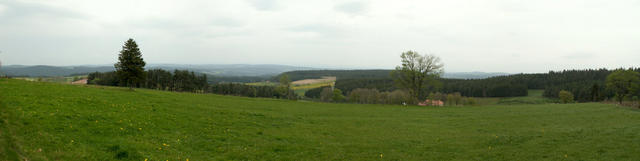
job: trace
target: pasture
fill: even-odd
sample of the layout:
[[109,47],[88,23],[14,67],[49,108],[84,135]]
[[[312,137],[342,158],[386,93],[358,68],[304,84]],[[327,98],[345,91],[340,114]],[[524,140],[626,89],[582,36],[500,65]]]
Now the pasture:
[[169,92],[139,89],[132,91],[125,88],[82,85],[71,85],[0,78],[0,160],[172,160],[348,160],[618,160],[640,160],[640,111],[608,104],[592,103],[568,104],[495,105],[460,107],[430,107],[383,105],[337,104],[200,94]]

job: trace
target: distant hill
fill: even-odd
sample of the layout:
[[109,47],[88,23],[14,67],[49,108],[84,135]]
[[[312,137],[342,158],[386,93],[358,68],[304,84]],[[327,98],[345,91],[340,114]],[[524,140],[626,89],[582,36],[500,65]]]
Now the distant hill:
[[[177,69],[184,70],[190,70],[195,72],[218,76],[231,76],[235,77],[242,76],[261,76],[265,77],[269,76],[273,76],[284,72],[298,70],[310,70],[315,68],[281,65],[267,65],[229,64],[230,65],[221,64],[197,65],[164,64],[151,64],[146,67],[148,69],[156,69],[173,70]],[[116,69],[111,65],[89,66],[49,66],[41,65],[33,66],[11,65],[9,66],[4,66],[0,69],[0,73],[10,76],[20,76],[41,77],[64,76],[80,74],[85,74],[93,72],[104,72],[113,71]]]
[[[176,64],[150,64],[145,68],[150,69],[162,69],[172,71],[176,69],[183,70],[187,70],[219,77],[271,77],[286,72],[292,80],[296,80],[316,78],[320,78],[323,76],[336,76],[340,79],[361,78],[389,78],[389,74],[392,70],[383,69],[363,70],[318,70],[318,68],[264,64],[260,65],[240,64],[212,64],[198,65]],[[34,66],[14,65],[0,67],[0,73],[5,75],[12,76],[47,77],[76,75],[85,74],[93,72],[103,72],[114,71],[115,69],[112,65],[80,66],[56,66],[38,65]],[[463,72],[452,72],[443,74],[443,78],[472,79],[481,79],[496,76],[508,75],[508,73]]]
[[41,77],[64,76],[66,76],[77,74],[81,74],[93,72],[103,72],[112,71],[116,69],[112,66],[49,66],[41,65],[33,66],[11,65],[9,66],[4,66],[0,68],[0,72],[4,75],[11,76],[18,76]]
[[[373,78],[390,78],[390,74],[392,70],[387,70],[381,69],[379,70],[316,70],[296,71],[286,72],[289,76],[291,80],[296,81],[294,80],[311,79],[320,78],[324,76],[335,76],[339,79],[350,79]],[[500,76],[509,75],[509,73],[496,73],[474,72],[451,72],[449,73],[444,73],[443,78],[464,79],[482,79],[496,76]]]
[[491,77],[500,76],[510,75],[509,73],[491,72],[493,73],[481,72],[445,72],[443,76],[443,78],[462,79],[482,79]]

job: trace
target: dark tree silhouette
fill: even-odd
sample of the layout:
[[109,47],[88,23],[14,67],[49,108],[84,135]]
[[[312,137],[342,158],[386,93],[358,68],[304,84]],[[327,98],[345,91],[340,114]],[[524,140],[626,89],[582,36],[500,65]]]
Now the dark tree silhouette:
[[119,57],[119,62],[115,64],[116,71],[119,78],[123,84],[131,89],[141,83],[145,80],[145,71],[144,67],[146,64],[143,59],[140,51],[137,44],[134,40],[130,38],[125,43],[120,52]]

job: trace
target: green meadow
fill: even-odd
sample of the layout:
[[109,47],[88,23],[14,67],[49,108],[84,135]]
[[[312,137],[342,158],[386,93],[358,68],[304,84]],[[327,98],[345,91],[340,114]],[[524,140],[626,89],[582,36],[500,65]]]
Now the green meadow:
[[512,103],[478,106],[454,107],[428,107],[389,105],[338,104],[258,98],[251,98],[205,94],[169,92],[140,89],[131,91],[126,88],[35,82],[11,79],[0,79],[0,160],[139,160],[188,160],[192,161],[211,160],[456,160],[600,160],[632,161],[640,160],[640,110],[600,103],[558,104],[550,103],[538,104]]

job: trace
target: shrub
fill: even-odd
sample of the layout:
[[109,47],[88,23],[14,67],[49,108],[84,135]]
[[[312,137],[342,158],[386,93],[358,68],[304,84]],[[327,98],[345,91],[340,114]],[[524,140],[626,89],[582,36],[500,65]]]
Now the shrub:
[[336,88],[333,90],[332,101],[336,102],[340,102],[344,101],[345,97],[342,93],[343,92],[339,89]]
[[416,101],[410,96],[408,92],[401,90],[396,90],[392,92],[384,92],[381,94],[382,100],[383,98],[384,103],[389,104],[400,104],[404,103],[411,104],[415,104]]
[[475,99],[470,97],[466,97],[468,98],[464,99],[464,101],[463,105],[476,105],[477,103]]
[[558,95],[560,99],[561,102],[564,103],[572,103],[574,100],[574,95],[570,92],[565,90],[561,90]]
[[351,91],[348,96],[349,101],[352,102],[365,104],[384,103],[385,103],[385,101],[381,101],[380,96],[381,96],[380,92],[376,89],[367,89],[359,88]]

